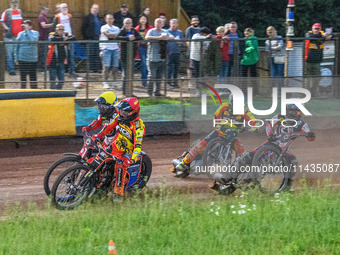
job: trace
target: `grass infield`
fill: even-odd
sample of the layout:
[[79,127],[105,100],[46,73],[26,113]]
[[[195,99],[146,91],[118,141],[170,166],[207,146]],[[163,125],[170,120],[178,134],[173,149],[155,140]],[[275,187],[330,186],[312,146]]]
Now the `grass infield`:
[[24,205],[9,205],[1,215],[0,228],[0,254],[107,254],[109,239],[114,240],[118,254],[262,254],[340,254],[340,191],[329,185],[324,183],[312,188],[302,181],[300,190],[293,193],[283,193],[274,196],[253,191],[240,192],[227,196],[187,193],[161,188],[130,197],[117,204],[113,204],[110,199],[90,201],[72,211],[59,211],[47,204],[42,206],[31,203]]

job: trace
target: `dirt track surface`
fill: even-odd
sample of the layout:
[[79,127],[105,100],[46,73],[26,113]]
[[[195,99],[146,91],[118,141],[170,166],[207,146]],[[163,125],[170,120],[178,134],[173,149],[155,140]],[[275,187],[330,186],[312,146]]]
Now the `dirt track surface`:
[[[0,209],[3,209],[6,202],[27,201],[43,202],[47,199],[43,187],[43,179],[47,169],[53,162],[63,157],[63,152],[71,152],[78,153],[82,145],[82,138],[44,138],[39,139],[32,139],[13,141],[0,141]],[[143,143],[143,150],[151,157],[153,164],[153,170],[151,178],[148,185],[150,189],[156,188],[163,184],[166,187],[174,187],[187,192],[204,196],[214,195],[214,191],[210,190],[207,185],[212,182],[205,178],[197,178],[197,176],[192,176],[186,179],[178,179],[173,177],[169,170],[170,169],[172,160],[180,155],[187,149],[190,144],[190,139],[189,135],[183,135],[181,136],[168,136],[146,137]],[[305,138],[300,138],[291,146],[291,152],[295,154],[300,164],[324,163],[328,164],[333,163],[340,163],[340,130],[315,130],[317,138],[314,142],[308,142]],[[246,149],[250,150],[265,141],[265,134],[256,134],[248,132],[239,135],[239,137]],[[307,173],[306,177],[319,177],[315,174]],[[336,177],[340,178],[340,168]]]

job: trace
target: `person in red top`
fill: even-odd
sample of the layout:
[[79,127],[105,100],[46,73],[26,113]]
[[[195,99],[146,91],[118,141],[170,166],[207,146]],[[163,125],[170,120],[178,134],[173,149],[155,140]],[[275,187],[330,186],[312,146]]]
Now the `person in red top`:
[[[2,13],[0,21],[2,26],[4,30],[3,37],[4,35],[4,41],[7,42],[15,42],[18,34],[23,30],[22,27],[23,18],[22,17],[22,13],[20,9],[17,8],[19,8],[19,4],[17,0],[12,0],[11,3],[10,8],[6,10]],[[6,49],[7,61],[8,71],[10,75],[15,75],[16,73],[15,72],[14,63],[16,59],[15,57],[16,53],[16,45],[14,44],[6,44]]]
[[[229,41],[219,41],[219,46],[222,56],[222,65],[220,71],[220,78],[224,78],[227,77],[228,73],[229,55]],[[230,36],[225,36],[225,31],[223,26],[221,26],[216,29],[216,34],[215,38],[220,39],[228,39],[229,37]]]
[[153,26],[149,25],[148,21],[148,17],[143,14],[139,16],[139,23],[135,28],[139,33],[142,38],[143,41],[140,42],[138,51],[140,60],[141,60],[141,70],[142,80],[142,84],[145,88],[147,85],[147,75],[148,77],[147,63],[146,58],[147,60],[147,43],[143,40],[145,40],[145,36],[149,30],[153,28]]
[[116,178],[114,190],[114,199],[124,196],[125,186],[125,180],[127,172],[127,168],[136,161],[141,151],[142,142],[145,132],[145,127],[141,118],[139,117],[140,107],[138,99],[134,97],[129,97],[122,100],[117,106],[119,110],[119,115],[109,124],[105,126],[101,132],[92,136],[93,140],[101,138],[109,134],[116,129],[116,134],[114,139],[110,146],[106,150],[119,159],[115,168],[117,178]]

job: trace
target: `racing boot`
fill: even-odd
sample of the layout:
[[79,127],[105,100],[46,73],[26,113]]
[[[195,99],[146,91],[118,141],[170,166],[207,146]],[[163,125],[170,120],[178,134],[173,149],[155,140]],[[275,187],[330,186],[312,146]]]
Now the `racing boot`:
[[184,178],[188,176],[189,174],[189,170],[190,168],[188,164],[187,164],[183,161],[175,167],[176,173],[175,177]]
[[194,160],[197,155],[203,152],[207,144],[208,143],[204,140],[202,140],[202,141],[193,147],[186,155],[183,159],[182,162],[175,167],[176,171],[176,177],[179,177],[184,178],[186,177],[191,173],[189,172],[190,168],[190,163]]
[[219,189],[219,185],[215,179],[213,183],[209,185],[209,188],[214,189],[212,190],[218,191]]

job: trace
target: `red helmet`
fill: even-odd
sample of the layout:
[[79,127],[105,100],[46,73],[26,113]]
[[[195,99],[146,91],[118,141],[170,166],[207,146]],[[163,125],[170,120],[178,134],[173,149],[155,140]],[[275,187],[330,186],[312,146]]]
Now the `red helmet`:
[[139,102],[137,98],[133,97],[129,97],[120,101],[117,107],[119,110],[119,119],[123,121],[131,121],[135,119],[139,116],[140,108]]

